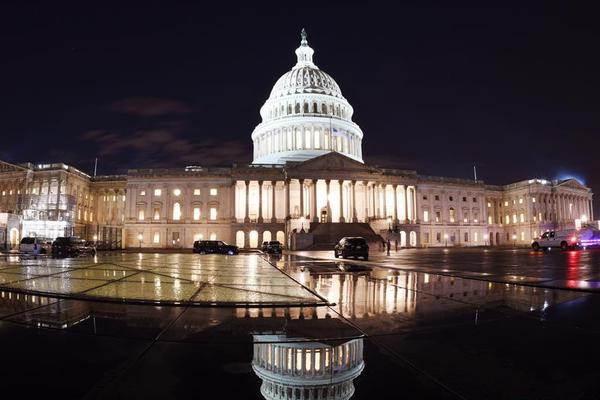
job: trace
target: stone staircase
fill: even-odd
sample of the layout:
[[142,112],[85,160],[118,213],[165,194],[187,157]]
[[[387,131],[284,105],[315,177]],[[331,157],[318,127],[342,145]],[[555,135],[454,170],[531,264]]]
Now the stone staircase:
[[343,237],[352,236],[359,236],[365,238],[369,245],[370,246],[375,246],[384,239],[374,231],[368,223],[317,223],[311,222],[311,232],[313,235],[313,245],[308,248],[310,250],[331,250],[337,242]]

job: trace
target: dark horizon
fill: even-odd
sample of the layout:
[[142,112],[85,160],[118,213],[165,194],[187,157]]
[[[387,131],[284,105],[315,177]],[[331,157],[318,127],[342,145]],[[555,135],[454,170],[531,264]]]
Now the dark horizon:
[[1,161],[34,163],[65,162],[89,174],[98,156],[98,175],[118,173],[137,168],[183,167],[187,165],[220,166],[252,162],[251,130],[260,122],[259,110],[277,79],[293,66],[301,27],[307,28],[309,44],[315,49],[315,63],[336,80],[355,111],[353,119],[364,130],[363,153],[366,164],[417,170],[420,174],[473,178],[473,165],[477,165],[478,178],[490,184],[505,184],[531,178],[559,179],[573,176],[594,189],[600,187],[600,161],[593,157],[593,143],[600,124],[598,110],[600,29],[595,22],[595,10],[566,5],[503,3],[503,7],[448,5],[403,4],[394,8],[330,3],[319,5],[318,12],[302,12],[260,5],[229,12],[225,7],[151,2],[141,7],[128,6],[106,7],[5,4],[0,38],[4,52],[5,93],[12,95],[4,106]]

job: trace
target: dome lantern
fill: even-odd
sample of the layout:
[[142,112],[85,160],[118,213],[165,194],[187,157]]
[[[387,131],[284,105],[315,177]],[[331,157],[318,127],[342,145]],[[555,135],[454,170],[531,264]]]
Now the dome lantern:
[[303,67],[308,66],[318,69],[318,68],[313,62],[312,56],[313,58],[314,51],[308,44],[307,38],[307,34],[304,27],[301,32],[301,42],[300,47],[297,48],[295,52],[297,56],[297,63],[294,67],[294,69]]

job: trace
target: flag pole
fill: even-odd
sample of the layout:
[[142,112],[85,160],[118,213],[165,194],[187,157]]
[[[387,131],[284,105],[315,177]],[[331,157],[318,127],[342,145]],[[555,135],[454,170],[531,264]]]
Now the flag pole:
[[92,176],[96,177],[97,171],[97,167],[98,159],[96,156],[95,160],[94,169],[94,175]]
[[474,176],[474,180],[477,181],[477,176],[476,165],[473,166]]

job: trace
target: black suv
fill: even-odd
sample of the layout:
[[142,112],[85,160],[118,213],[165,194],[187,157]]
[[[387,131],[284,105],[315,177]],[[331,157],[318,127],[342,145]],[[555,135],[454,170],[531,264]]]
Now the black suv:
[[278,241],[264,241],[262,245],[262,251],[266,253],[273,254],[281,254],[282,252],[282,246],[280,242]]
[[193,251],[194,253],[207,254],[222,254],[235,255],[239,253],[238,247],[234,245],[229,245],[222,241],[212,240],[203,240],[194,242]]
[[335,245],[334,252],[335,257],[337,258],[341,256],[342,258],[353,257],[357,258],[361,256],[364,260],[368,260],[368,252],[369,248],[365,239],[361,237],[344,237]]
[[96,254],[96,250],[94,246],[89,245],[86,241],[78,237],[73,236],[71,237],[57,237],[52,244],[51,251],[53,256],[62,257],[74,257],[82,255],[90,255],[94,256]]

